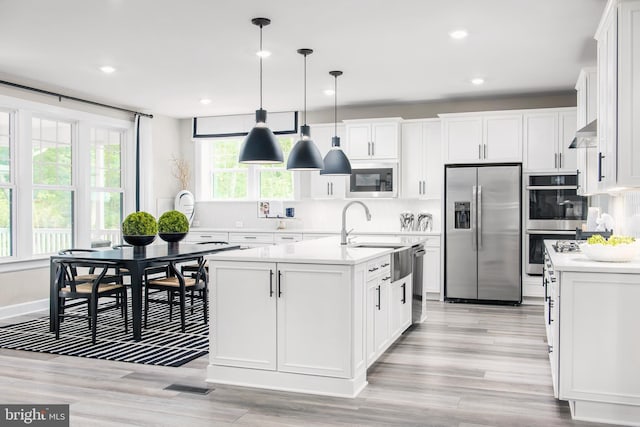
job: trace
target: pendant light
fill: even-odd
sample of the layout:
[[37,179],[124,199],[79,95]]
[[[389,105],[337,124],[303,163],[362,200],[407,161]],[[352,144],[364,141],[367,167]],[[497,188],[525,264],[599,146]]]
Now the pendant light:
[[307,56],[314,52],[310,49],[298,49],[296,52],[304,56],[304,125],[301,126],[301,138],[293,147],[289,155],[287,165],[287,170],[321,170],[324,166],[322,155],[314,143],[310,138],[310,128],[306,122],[306,70]]
[[[262,164],[279,163],[283,163],[283,153],[278,141],[272,131],[267,127],[266,123],[267,111],[262,108],[262,67],[263,55],[260,54],[260,109],[256,111],[256,125],[249,133],[244,140],[240,148],[239,159],[239,163],[257,163]],[[260,53],[263,52],[262,41],[262,28],[272,22],[267,18],[255,18],[250,21],[255,25],[260,27]]]
[[332,147],[326,155],[324,159],[324,169],[320,171],[320,175],[327,175],[342,176],[351,175],[351,165],[349,160],[340,146],[340,139],[337,135],[337,77],[344,73],[341,71],[331,71],[328,73],[335,78],[334,89],[334,137],[332,137]]

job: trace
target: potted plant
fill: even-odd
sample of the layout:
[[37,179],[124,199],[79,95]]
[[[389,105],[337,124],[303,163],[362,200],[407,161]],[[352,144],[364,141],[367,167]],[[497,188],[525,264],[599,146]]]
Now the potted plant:
[[176,210],[170,210],[161,215],[158,221],[158,229],[160,238],[171,243],[180,241],[186,236],[189,230],[189,222],[187,218],[183,213]]
[[128,243],[134,246],[145,246],[154,241],[158,230],[158,225],[153,215],[143,211],[140,211],[129,214],[122,223],[122,232],[124,240]]

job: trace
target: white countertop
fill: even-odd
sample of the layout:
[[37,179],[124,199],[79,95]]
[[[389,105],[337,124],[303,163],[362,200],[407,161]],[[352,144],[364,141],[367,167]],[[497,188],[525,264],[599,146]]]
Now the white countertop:
[[545,240],[545,247],[550,257],[556,271],[567,271],[584,272],[607,273],[640,274],[640,256],[628,262],[601,262],[592,260],[582,253],[576,252],[557,253],[551,245],[556,243],[556,240]]
[[[340,264],[355,265],[383,255],[391,254],[394,250],[393,248],[370,248],[354,247],[353,244],[344,246],[339,244],[341,239],[337,236],[313,240],[240,250],[226,251],[213,254],[207,257],[211,262],[220,261],[282,262],[297,263],[322,264]],[[389,236],[389,238],[381,239],[368,239],[363,237],[354,239],[354,243],[372,243],[395,244],[410,246],[425,241],[423,237],[412,237],[408,236],[396,237]]]
[[[249,233],[278,233],[282,234],[291,233],[306,233],[329,234],[340,234],[340,230],[312,229],[294,229],[296,228],[278,229],[252,228],[220,228],[198,227],[192,227],[189,231],[195,233],[218,232]],[[360,231],[354,230],[351,235],[380,235],[403,236],[407,235],[432,236],[440,236],[440,231],[431,231],[427,232],[413,231]]]

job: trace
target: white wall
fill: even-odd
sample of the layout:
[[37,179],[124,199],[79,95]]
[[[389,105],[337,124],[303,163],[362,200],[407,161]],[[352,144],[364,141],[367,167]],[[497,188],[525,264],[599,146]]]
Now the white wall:
[[640,239],[640,192],[634,191],[605,196],[601,196],[597,198],[593,198],[591,205],[600,207],[602,213],[608,213],[613,216],[615,223],[614,230],[614,234],[629,235]]

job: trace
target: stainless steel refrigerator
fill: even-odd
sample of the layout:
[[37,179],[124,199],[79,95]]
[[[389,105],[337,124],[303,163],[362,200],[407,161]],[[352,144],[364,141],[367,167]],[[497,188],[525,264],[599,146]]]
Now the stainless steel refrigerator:
[[445,296],[446,300],[470,300],[519,303],[522,299],[521,266],[522,183],[521,182],[521,164],[508,164],[494,165],[446,166],[445,171]]

